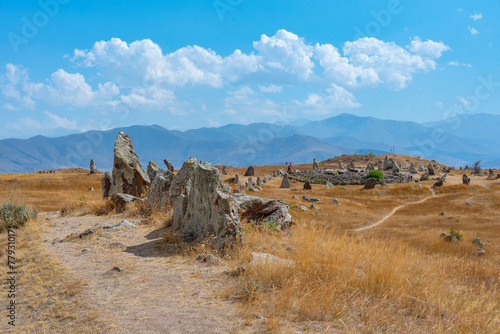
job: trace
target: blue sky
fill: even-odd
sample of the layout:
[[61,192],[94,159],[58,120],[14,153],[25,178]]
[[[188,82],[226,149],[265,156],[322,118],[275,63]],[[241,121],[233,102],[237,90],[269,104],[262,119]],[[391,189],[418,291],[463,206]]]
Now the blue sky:
[[0,99],[0,138],[16,137],[25,138],[40,134],[52,136],[94,129],[104,129],[139,124],[158,124],[170,129],[184,129],[240,123],[323,119],[347,112],[355,115],[421,122],[443,120],[451,111],[500,114],[500,1],[326,1],[260,0],[105,1],[45,0],[39,1],[5,1],[0,4]]

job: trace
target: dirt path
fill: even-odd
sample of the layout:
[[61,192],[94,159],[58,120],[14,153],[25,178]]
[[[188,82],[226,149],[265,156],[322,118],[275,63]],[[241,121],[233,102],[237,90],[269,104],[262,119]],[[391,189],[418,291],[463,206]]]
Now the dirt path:
[[[106,218],[89,216],[58,218],[54,215],[47,215],[50,220],[48,231],[44,235],[46,252],[57,259],[75,276],[79,278],[86,286],[83,296],[99,313],[99,317],[111,325],[112,329],[109,333],[243,333],[251,331],[236,314],[234,304],[220,298],[217,293],[224,287],[225,277],[221,272],[226,269],[223,265],[211,266],[175,255],[174,245],[166,242],[162,236],[163,229],[139,226],[134,229],[111,230],[104,234],[105,240],[92,236],[84,238],[66,239],[62,242],[52,243],[57,239],[63,239],[72,233],[80,233],[91,227],[99,231],[108,231],[99,229],[100,225],[120,222],[122,218]],[[106,242],[122,242],[124,246],[116,248],[105,246]],[[117,266],[121,271],[112,269]]]
[[373,228],[383,223],[388,219],[393,216],[396,212],[405,207],[411,205],[419,204],[424,202],[436,196],[436,195],[435,191],[431,188],[427,188],[431,191],[432,195],[425,198],[421,200],[414,202],[406,203],[399,206],[395,208],[388,214],[378,221],[370,225],[369,225],[359,228],[351,230],[357,232]]

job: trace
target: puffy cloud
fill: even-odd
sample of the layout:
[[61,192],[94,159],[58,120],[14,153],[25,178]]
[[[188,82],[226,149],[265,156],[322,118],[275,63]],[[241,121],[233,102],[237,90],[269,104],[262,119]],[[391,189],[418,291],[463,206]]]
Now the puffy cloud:
[[307,99],[301,102],[295,101],[297,105],[303,108],[305,113],[316,114],[325,114],[330,113],[333,109],[344,108],[355,108],[361,106],[361,104],[357,103],[353,94],[345,89],[335,84],[332,84],[326,91],[326,95],[320,95],[312,93],[308,94]]
[[477,35],[479,34],[479,30],[478,32],[475,28],[468,26],[468,28],[471,34],[473,35]]
[[72,74],[60,69],[51,74],[51,79],[48,84],[38,83],[28,83],[26,90],[33,97],[44,101],[52,105],[58,106],[67,105],[78,107],[86,107],[94,105],[99,102],[110,102],[113,98],[119,94],[119,90],[117,86],[109,82],[98,85],[98,89],[94,91],[90,85],[86,81],[83,75],[79,73]]
[[428,58],[433,59],[441,57],[443,52],[451,50],[450,47],[441,42],[436,42],[429,40],[422,42],[419,37],[415,37],[407,48],[412,52],[417,55],[421,56],[423,58]]
[[274,36],[269,37],[263,33],[260,40],[253,43],[254,48],[259,51],[259,54],[262,58],[263,64],[268,71],[276,70],[290,73],[302,79],[308,79],[313,73],[314,64],[311,59],[313,55],[313,47],[304,43],[304,39],[281,28]]
[[22,66],[8,63],[5,67],[6,71],[4,76],[0,78],[0,90],[6,99],[10,101],[4,104],[4,108],[10,110],[17,110],[21,108],[33,109],[35,104],[30,95],[25,92],[27,88],[29,77],[28,70]]
[[372,69],[378,76],[381,82],[386,83],[390,88],[397,89],[401,89],[406,87],[408,81],[411,81],[413,74],[419,71],[426,71],[435,69],[437,63],[432,59],[440,57],[443,52],[449,49],[445,44],[430,41],[422,42],[417,38],[412,41],[411,45],[407,47],[410,52],[392,42],[385,42],[372,37],[365,37],[353,42],[346,42],[343,50],[352,65],[360,67],[364,69]]

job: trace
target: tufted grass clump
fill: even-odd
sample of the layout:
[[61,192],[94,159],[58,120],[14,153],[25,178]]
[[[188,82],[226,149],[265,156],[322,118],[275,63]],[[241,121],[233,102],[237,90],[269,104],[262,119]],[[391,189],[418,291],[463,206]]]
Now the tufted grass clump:
[[10,228],[18,228],[24,225],[29,219],[34,219],[37,215],[37,211],[33,211],[27,208],[23,205],[17,205],[10,203],[4,203],[0,209],[0,233]]

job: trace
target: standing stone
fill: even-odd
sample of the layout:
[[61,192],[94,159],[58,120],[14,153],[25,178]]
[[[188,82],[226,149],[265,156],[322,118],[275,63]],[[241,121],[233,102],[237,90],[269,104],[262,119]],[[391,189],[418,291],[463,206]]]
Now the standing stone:
[[142,197],[144,190],[143,188],[150,184],[150,180],[148,175],[141,164],[137,155],[135,152],[130,139],[126,133],[120,132],[117,137],[114,149],[114,162],[112,174],[112,182],[109,194],[110,196],[116,193],[123,193],[138,197]]
[[350,169],[355,169],[355,166],[353,161],[351,161],[347,166],[348,171]]
[[462,178],[463,184],[470,185],[470,179],[467,175],[463,174]]
[[97,174],[97,168],[95,163],[91,158],[90,165],[90,174]]
[[282,182],[280,186],[280,188],[291,188],[291,185],[289,181],[288,176],[289,175],[285,174],[282,180]]
[[147,169],[147,173],[149,177],[150,180],[153,181],[157,173],[160,169],[157,164],[153,161],[149,161],[149,163]]
[[262,187],[264,183],[262,181],[260,178],[261,177],[257,177],[256,181],[256,185]]
[[340,159],[339,161],[339,169],[345,170],[346,169],[342,161]]
[[253,166],[249,166],[245,173],[244,172],[244,176],[254,176],[254,168]]
[[170,200],[173,204],[174,209],[173,220],[173,226],[180,231],[184,238],[191,240],[213,236],[213,245],[217,248],[225,248],[238,245],[243,241],[244,235],[242,226],[239,220],[240,210],[230,193],[226,190],[222,179],[217,169],[208,163],[198,165],[195,158],[190,158],[183,165],[180,171],[173,179],[170,191]]
[[413,163],[411,163],[409,168],[409,172],[412,174],[416,174],[418,173],[416,167]]
[[167,167],[168,170],[172,172],[174,171],[174,168],[172,164],[166,159],[163,160],[163,161]]
[[444,181],[441,179],[438,180],[438,181],[434,183],[433,188],[441,187],[442,186]]
[[226,166],[223,166],[221,173],[223,175],[227,175],[228,174],[226,170]]
[[303,186],[303,189],[306,190],[311,190],[312,188],[312,187],[309,181],[306,181]]
[[487,179],[488,180],[494,180],[495,178],[495,173],[493,169],[489,169],[489,175]]
[[166,170],[167,171],[160,170],[156,175],[151,185],[151,191],[148,200],[149,205],[155,209],[161,211],[165,211],[168,205],[169,196],[169,192],[174,176],[173,172]]
[[288,164],[287,172],[288,174],[292,174],[294,173],[293,164],[290,162],[289,166]]
[[375,185],[377,184],[377,180],[374,178],[368,178],[366,181],[363,189],[374,189]]
[[108,172],[106,172],[104,176],[101,180],[102,191],[103,193],[103,198],[105,198],[109,197],[112,183],[112,178],[110,173]]
[[431,164],[430,163],[427,167],[428,171],[428,175],[435,175],[435,170],[433,165]]
[[383,169],[383,165],[382,161],[378,161],[377,165],[377,169],[380,171],[384,170]]
[[368,172],[372,171],[376,168],[375,167],[373,163],[369,163],[366,168]]
[[319,167],[317,163],[315,157],[313,160],[313,171],[318,171],[319,169]]

